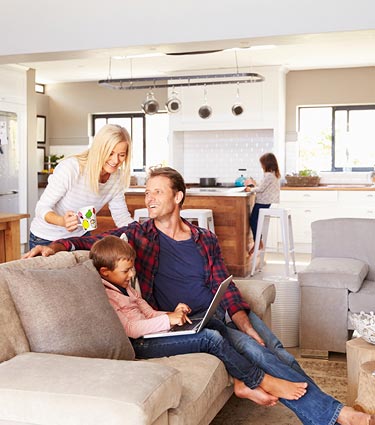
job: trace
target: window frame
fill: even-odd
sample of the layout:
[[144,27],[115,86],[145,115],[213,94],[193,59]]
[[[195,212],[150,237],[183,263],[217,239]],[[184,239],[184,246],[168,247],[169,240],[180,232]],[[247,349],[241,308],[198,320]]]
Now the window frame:
[[106,123],[108,124],[108,120],[112,118],[120,118],[118,119],[124,118],[129,119],[130,117],[131,122],[130,135],[132,138],[133,128],[133,118],[142,118],[142,124],[143,133],[142,148],[143,154],[142,159],[143,163],[143,167],[146,167],[146,117],[144,113],[105,113],[101,114],[91,114],[92,127],[91,125],[92,131],[92,136],[96,135],[96,119],[106,119]]
[[[302,105],[298,106],[298,110],[297,115],[298,119],[297,126],[297,130],[299,133],[301,126],[301,109],[326,108],[331,108],[331,172],[340,172],[344,171],[344,167],[339,167],[335,166],[336,137],[335,129],[336,127],[335,112],[345,110],[348,115],[350,111],[355,110],[375,110],[375,104],[369,104],[365,105]],[[353,167],[351,171],[358,172],[364,172],[373,170],[373,166],[370,165],[369,167]]]

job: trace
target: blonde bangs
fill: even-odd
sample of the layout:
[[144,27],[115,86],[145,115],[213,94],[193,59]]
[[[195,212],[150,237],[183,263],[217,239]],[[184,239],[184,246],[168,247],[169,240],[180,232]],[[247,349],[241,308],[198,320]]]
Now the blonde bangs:
[[94,193],[98,193],[99,187],[100,174],[105,163],[118,143],[123,142],[127,142],[127,152],[126,159],[119,168],[116,174],[124,188],[124,192],[128,186],[129,188],[131,165],[132,143],[128,131],[124,128],[118,125],[108,124],[101,128],[94,138],[92,145],[89,150],[77,156],[80,163],[80,170],[84,173],[90,188],[91,188]]

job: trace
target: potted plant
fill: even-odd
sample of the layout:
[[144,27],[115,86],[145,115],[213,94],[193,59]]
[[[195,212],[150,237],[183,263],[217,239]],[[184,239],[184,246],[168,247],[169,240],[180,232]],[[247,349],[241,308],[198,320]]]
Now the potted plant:
[[291,175],[286,175],[285,177],[287,182],[287,186],[298,187],[314,187],[319,186],[320,182],[320,178],[314,170],[308,169],[303,169],[298,172]]

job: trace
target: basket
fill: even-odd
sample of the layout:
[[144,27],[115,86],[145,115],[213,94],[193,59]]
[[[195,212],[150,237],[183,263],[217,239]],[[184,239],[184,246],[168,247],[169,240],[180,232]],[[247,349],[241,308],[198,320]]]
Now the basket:
[[286,178],[287,186],[296,187],[314,187],[319,186],[320,182],[320,177],[318,176],[294,176],[286,175],[285,178]]

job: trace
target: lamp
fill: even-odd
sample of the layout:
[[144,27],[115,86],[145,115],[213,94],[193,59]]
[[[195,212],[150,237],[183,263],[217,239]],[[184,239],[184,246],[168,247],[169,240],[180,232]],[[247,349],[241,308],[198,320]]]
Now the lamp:
[[173,89],[171,95],[165,105],[167,109],[170,113],[176,113],[180,111],[181,107],[181,102],[177,97],[177,92]]
[[145,102],[141,105],[143,110],[146,114],[152,115],[158,112],[159,108],[159,104],[155,97],[153,92],[149,91],[146,96],[146,98]]
[[212,114],[212,109],[207,103],[207,90],[205,85],[204,90],[204,104],[199,108],[198,112],[199,116],[203,119],[205,119],[209,118]]
[[244,110],[243,106],[240,101],[239,98],[239,84],[237,84],[237,91],[236,102],[232,107],[232,112],[234,116],[238,116],[242,114]]

